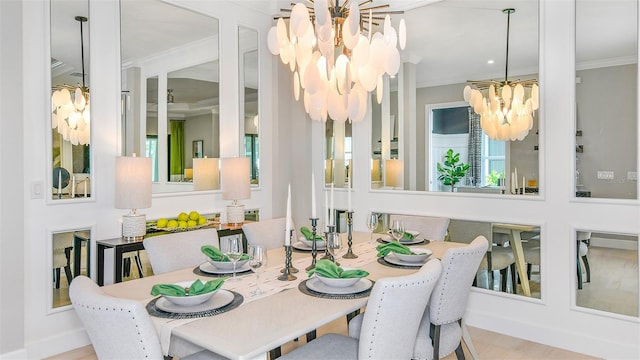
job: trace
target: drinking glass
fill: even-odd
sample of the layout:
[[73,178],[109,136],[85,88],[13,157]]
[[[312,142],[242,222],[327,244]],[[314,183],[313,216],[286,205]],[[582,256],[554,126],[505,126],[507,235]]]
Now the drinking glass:
[[367,216],[366,225],[370,232],[370,239],[369,243],[372,244],[374,243],[373,237],[373,233],[376,228],[378,224],[378,214],[373,212],[369,212]]
[[255,290],[250,293],[253,296],[260,295],[264,293],[259,286],[259,277],[261,272],[263,272],[266,267],[267,263],[267,251],[264,246],[256,245],[250,245],[248,250],[249,260],[249,266],[256,275],[256,285]]
[[337,256],[338,251],[341,249],[342,245],[342,241],[341,237],[339,233],[329,233],[326,242],[327,249],[333,261],[337,264],[338,264],[336,260],[335,259]]
[[238,237],[226,237],[228,238],[223,238],[225,243],[223,250],[224,254],[229,258],[233,265],[233,278],[229,281],[237,281],[236,274],[236,266],[237,262],[242,256],[242,246]]
[[393,220],[391,230],[391,234],[396,241],[399,241],[403,236],[405,231],[403,221],[401,220]]

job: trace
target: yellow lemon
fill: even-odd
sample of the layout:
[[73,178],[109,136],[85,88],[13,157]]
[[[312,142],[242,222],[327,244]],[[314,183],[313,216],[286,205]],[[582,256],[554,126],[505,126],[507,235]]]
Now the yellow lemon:
[[187,226],[190,227],[195,227],[197,224],[198,223],[194,220],[188,220],[187,222]]
[[168,223],[168,220],[165,218],[159,218],[157,222],[157,227],[159,228],[163,228],[167,227]]
[[186,228],[187,226],[187,221],[178,221],[178,228]]
[[201,216],[200,215],[197,221],[198,225],[203,225],[207,223],[207,219],[205,217]]
[[169,228],[174,228],[178,227],[178,221],[173,219],[168,221],[167,226]]
[[180,221],[185,221],[185,222],[189,219],[189,215],[187,213],[183,212],[182,212],[178,215],[177,220]]
[[197,211],[191,211],[189,214],[189,220],[192,220],[197,221],[199,219],[200,215]]

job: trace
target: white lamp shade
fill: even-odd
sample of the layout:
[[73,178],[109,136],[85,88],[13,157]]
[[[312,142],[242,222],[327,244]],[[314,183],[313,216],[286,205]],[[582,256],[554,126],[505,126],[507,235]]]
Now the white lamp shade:
[[250,159],[245,157],[240,158],[225,158],[221,159],[221,186],[224,200],[234,200],[249,199],[251,194],[250,187]]
[[193,158],[193,178],[194,190],[208,190],[219,189],[219,158]]
[[403,176],[403,164],[402,160],[396,159],[390,159],[385,161],[385,186],[392,187],[402,187],[403,185],[402,174]]
[[116,157],[116,164],[115,207],[119,209],[138,209],[151,207],[152,201],[152,167],[151,158],[143,157]]

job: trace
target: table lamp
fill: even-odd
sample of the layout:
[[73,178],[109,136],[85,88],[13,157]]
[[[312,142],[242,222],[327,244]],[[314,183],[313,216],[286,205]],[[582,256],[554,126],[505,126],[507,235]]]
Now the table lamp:
[[385,161],[385,178],[384,180],[385,186],[393,188],[399,187],[403,187],[403,161],[399,159],[389,159]]
[[249,199],[251,194],[250,187],[250,159],[245,157],[240,158],[225,158],[221,159],[221,189],[224,200],[233,200],[232,205],[228,205],[226,209],[227,219],[227,223],[240,224],[244,222],[244,205],[238,204],[238,200]]
[[151,207],[152,201],[152,167],[151,158],[143,157],[134,157],[116,157],[116,175],[115,198],[115,207],[119,209],[130,209],[131,213],[123,215],[122,230],[122,237],[126,240],[139,240],[143,238],[146,233],[146,215],[137,213],[137,209]]
[[193,158],[193,178],[194,190],[198,191],[219,189],[219,158],[208,158]]

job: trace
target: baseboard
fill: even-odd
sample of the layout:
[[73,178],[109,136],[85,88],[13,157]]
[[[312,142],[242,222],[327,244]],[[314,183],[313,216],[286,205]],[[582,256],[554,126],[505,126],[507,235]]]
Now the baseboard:
[[465,317],[465,322],[468,326],[482,329],[533,342],[574,352],[606,359],[636,359],[640,351],[640,345],[616,342],[609,340],[569,331],[565,329],[524,322],[517,319],[503,317],[493,314],[476,312],[467,310]]
[[26,351],[26,356],[21,357],[18,359],[41,359],[56,355],[82,347],[90,344],[90,340],[83,328],[59,334],[55,334],[49,337],[41,339],[38,341],[27,344]]
[[0,354],[0,360],[23,360],[28,358],[27,355],[26,349],[21,349],[5,354]]

